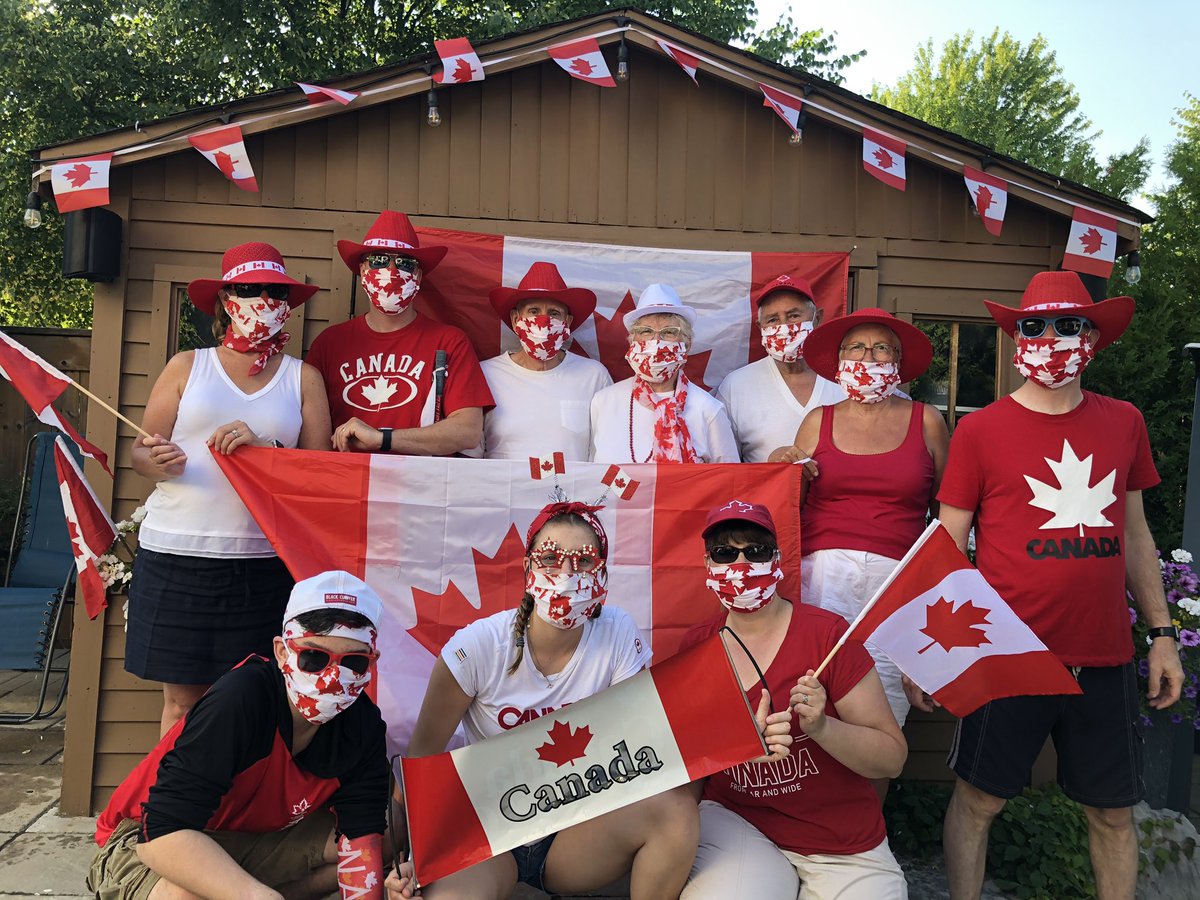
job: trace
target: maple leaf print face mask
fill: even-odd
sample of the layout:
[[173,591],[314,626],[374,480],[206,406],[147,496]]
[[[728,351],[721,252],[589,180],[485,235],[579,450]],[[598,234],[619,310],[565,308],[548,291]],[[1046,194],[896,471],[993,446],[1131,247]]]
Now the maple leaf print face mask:
[[762,344],[767,353],[775,360],[786,363],[794,363],[802,358],[802,346],[814,327],[811,321],[797,322],[780,323],[762,328],[761,333]]
[[845,390],[850,399],[862,403],[870,404],[882,401],[895,392],[900,381],[897,362],[874,362],[847,360],[840,360],[837,375],[837,381]]
[[626,359],[637,377],[650,384],[658,384],[669,382],[683,367],[687,359],[687,345],[681,341],[666,341],[655,338],[644,341],[635,341],[630,344],[626,354]]
[[530,357],[543,362],[554,359],[565,345],[571,334],[570,327],[564,320],[553,318],[546,314],[517,318],[512,326],[523,347]]
[[1064,337],[1052,335],[1035,338],[1018,337],[1013,363],[1023,377],[1031,379],[1049,389],[1059,389],[1078,379],[1095,355],[1094,344],[1089,334]]
[[308,672],[300,669],[299,653],[290,642],[307,637],[343,637],[366,644],[374,650],[376,633],[374,628],[352,628],[338,624],[327,634],[317,635],[306,632],[293,620],[286,624],[283,634],[287,648],[287,656],[281,668],[288,697],[294,707],[309,721],[315,724],[323,724],[351,705],[371,680],[371,669],[360,674],[345,666],[331,656],[326,666],[318,672]]
[[545,571],[537,567],[530,567],[526,574],[526,589],[534,601],[535,611],[539,618],[558,629],[567,630],[579,627],[602,606],[607,595],[607,568],[602,561],[590,572],[563,572]]
[[245,338],[250,349],[254,349],[280,332],[291,314],[291,308],[286,300],[277,300],[267,297],[247,298],[243,299],[231,294],[224,300],[224,306],[239,336]]
[[779,562],[776,558],[764,563],[739,562],[726,565],[707,563],[706,586],[712,590],[725,608],[735,612],[746,613],[760,609],[772,600],[783,575]]
[[381,269],[366,269],[361,276],[361,283],[372,305],[386,315],[399,315],[406,311],[411,305],[420,288],[421,280],[420,268],[411,273],[389,266]]

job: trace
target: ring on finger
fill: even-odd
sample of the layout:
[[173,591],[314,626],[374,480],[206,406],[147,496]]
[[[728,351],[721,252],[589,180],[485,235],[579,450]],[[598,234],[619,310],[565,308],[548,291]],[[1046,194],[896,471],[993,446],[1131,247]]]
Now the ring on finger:
[[239,436],[239,432],[236,428],[230,432],[230,433],[233,438],[237,438]]
[[801,703],[807,705],[809,701],[809,695],[803,694],[801,697]]

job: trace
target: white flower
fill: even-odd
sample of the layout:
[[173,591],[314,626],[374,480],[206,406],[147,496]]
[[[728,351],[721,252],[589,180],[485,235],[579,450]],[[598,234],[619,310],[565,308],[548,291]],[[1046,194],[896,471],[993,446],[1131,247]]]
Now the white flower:
[[147,514],[147,508],[143,505],[136,508],[130,517],[133,522],[139,525],[143,521]]
[[1190,564],[1193,562],[1193,555],[1189,552],[1183,549],[1176,549],[1171,553],[1172,560],[1177,563]]
[[1184,598],[1178,601],[1177,605],[1186,612],[1192,615],[1200,616],[1200,600],[1193,598]]

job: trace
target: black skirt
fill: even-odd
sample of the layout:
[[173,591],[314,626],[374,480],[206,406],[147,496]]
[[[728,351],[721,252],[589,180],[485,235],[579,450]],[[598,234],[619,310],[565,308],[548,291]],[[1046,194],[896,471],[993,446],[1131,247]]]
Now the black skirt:
[[209,685],[252,652],[271,657],[273,638],[281,633],[283,615],[294,581],[280,558],[222,559],[166,554],[142,548],[138,552],[131,581],[124,669],[139,678],[172,684]]

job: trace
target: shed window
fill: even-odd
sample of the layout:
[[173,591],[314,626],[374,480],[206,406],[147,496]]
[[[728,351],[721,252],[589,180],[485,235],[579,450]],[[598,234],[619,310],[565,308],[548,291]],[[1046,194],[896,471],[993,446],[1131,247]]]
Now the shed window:
[[186,288],[180,284],[173,292],[172,303],[173,320],[176,326],[172,331],[175,337],[175,347],[170,350],[169,357],[177,352],[217,346],[211,330],[212,318],[196,309],[188,297]]
[[998,385],[1001,381],[999,367],[1002,356],[999,350],[1001,330],[991,321],[938,319],[914,317],[913,323],[929,337],[933,347],[933,359],[926,373],[913,381],[910,392],[914,399],[931,404],[943,412],[952,430],[958,419],[998,399]]

